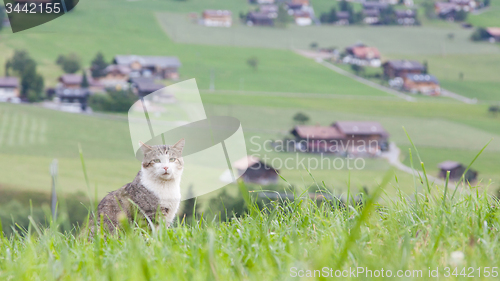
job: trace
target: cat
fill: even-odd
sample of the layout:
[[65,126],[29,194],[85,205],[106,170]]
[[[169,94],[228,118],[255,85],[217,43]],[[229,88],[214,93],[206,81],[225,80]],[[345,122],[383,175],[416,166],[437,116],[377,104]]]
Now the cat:
[[[150,146],[140,142],[142,152],[144,156],[141,169],[133,181],[110,193],[102,199],[98,206],[96,217],[99,225],[101,220],[110,232],[112,232],[119,228],[120,220],[120,216],[126,216],[130,223],[137,217],[145,219],[146,217],[157,226],[159,223],[158,219],[163,219],[168,228],[171,225],[179,208],[181,197],[180,183],[184,165],[182,153],[186,140],[182,139],[173,145],[164,145]],[[89,224],[93,237],[95,224],[92,220]]]

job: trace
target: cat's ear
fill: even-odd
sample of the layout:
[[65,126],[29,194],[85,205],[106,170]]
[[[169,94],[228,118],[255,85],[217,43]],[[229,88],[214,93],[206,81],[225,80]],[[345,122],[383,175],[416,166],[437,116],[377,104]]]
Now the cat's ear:
[[182,154],[182,151],[185,145],[185,140],[183,137],[182,139],[177,142],[177,143],[172,146],[172,148],[178,152],[180,154]]
[[152,147],[146,144],[141,141],[139,141],[139,144],[144,154],[145,154],[153,149]]

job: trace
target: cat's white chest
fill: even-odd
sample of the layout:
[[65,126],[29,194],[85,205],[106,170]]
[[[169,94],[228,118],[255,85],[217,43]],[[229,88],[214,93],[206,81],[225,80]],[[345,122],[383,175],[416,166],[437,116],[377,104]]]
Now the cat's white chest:
[[157,181],[152,181],[144,177],[141,179],[141,183],[158,198],[161,209],[164,209],[168,210],[165,219],[169,225],[174,219],[179,207],[181,199],[180,182],[174,180],[161,182]]

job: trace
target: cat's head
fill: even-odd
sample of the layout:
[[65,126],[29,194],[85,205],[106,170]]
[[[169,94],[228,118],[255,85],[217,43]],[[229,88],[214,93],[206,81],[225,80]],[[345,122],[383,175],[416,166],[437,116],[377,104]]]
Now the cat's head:
[[176,179],[180,179],[183,170],[184,164],[182,157],[182,151],[186,141],[182,139],[173,145],[161,145],[151,146],[141,143],[141,148],[143,152],[144,156],[142,164],[142,170],[143,176],[147,176],[150,180],[161,180],[166,181]]

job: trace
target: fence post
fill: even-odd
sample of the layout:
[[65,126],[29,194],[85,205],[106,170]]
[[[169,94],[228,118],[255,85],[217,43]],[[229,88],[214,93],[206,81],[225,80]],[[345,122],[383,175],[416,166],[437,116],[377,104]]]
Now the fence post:
[[51,202],[51,207],[52,217],[55,222],[56,219],[56,213],[57,199],[56,188],[56,184],[58,169],[58,163],[57,159],[54,159],[51,164],[50,167],[50,171],[52,179],[52,183]]

